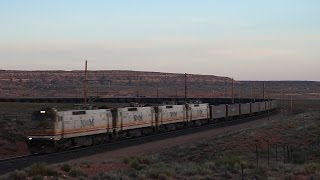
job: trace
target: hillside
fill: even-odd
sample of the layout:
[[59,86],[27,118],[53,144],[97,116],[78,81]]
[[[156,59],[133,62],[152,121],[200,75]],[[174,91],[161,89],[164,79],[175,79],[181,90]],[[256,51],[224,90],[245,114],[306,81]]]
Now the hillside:
[[[165,73],[153,72],[127,71],[109,70],[107,71],[88,71],[88,96],[113,97],[123,96],[128,97],[136,96],[157,97],[157,91],[159,97],[184,97],[184,74]],[[83,93],[84,75],[83,71],[12,71],[0,70],[0,96],[15,97],[82,97]],[[188,75],[187,81],[188,87],[188,97],[231,97],[231,79],[226,77],[221,77],[209,75]],[[320,98],[320,82],[296,81],[268,81],[265,88],[271,91],[271,96],[280,98],[284,90],[286,96],[289,94],[297,98]],[[236,97],[251,97],[262,98],[262,92],[263,82],[245,81],[236,81],[234,91]]]

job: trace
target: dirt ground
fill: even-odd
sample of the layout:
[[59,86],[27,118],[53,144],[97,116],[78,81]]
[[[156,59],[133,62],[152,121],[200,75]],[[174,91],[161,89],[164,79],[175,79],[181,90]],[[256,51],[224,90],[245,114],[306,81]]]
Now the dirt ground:
[[13,157],[21,156],[30,154],[26,143],[23,141],[11,142],[6,140],[0,139],[0,159],[8,158]]

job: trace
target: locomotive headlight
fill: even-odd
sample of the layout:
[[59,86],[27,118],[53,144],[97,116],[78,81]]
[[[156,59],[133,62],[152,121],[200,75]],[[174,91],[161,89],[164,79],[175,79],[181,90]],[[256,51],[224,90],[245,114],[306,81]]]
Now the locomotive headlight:
[[30,137],[28,139],[30,140],[34,139]]

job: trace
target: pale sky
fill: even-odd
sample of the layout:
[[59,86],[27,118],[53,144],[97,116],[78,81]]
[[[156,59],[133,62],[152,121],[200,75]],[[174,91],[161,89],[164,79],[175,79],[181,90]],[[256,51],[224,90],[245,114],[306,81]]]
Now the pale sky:
[[232,77],[238,80],[315,80],[320,81],[320,0],[164,0],[72,0],[0,0],[0,69],[11,70],[76,70],[83,69],[85,60],[89,61],[89,70],[133,70],[214,75]]

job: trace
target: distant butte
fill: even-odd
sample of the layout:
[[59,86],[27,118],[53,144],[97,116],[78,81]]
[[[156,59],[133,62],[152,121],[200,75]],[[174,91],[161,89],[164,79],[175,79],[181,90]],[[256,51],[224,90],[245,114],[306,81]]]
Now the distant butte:
[[[148,97],[156,97],[158,88],[159,97],[184,97],[184,74],[153,72],[132,71],[120,70],[107,70],[105,71],[88,71],[88,91],[89,96],[111,97],[135,97],[139,96]],[[84,76],[83,71],[28,71],[0,70],[0,96],[4,97],[82,97]],[[231,78],[208,75],[188,75],[187,81],[188,85],[188,97],[231,97]],[[266,81],[266,87],[274,98],[279,98],[283,91],[290,93],[296,98],[320,98],[320,82],[304,81]],[[262,86],[263,82],[254,81],[235,81],[235,97],[246,97],[250,98],[252,95],[252,89],[255,89],[255,96],[260,97],[262,93]]]

